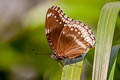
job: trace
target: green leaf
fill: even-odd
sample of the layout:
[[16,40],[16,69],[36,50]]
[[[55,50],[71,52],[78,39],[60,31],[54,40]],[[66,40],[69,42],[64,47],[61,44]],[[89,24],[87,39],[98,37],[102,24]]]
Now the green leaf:
[[64,66],[62,74],[61,80],[80,80],[81,73],[82,71],[83,59],[85,55],[85,54],[81,57],[71,59],[67,59],[64,63]]
[[114,78],[114,74],[116,63],[117,58],[116,58],[112,67],[108,80],[113,80]]
[[92,76],[92,80],[105,80],[107,79],[107,75],[109,62],[110,55],[112,44],[113,37],[115,28],[115,26],[117,18],[120,8],[120,2],[116,2],[112,3],[107,3],[103,8],[101,12],[101,13],[98,24],[97,31],[96,44],[94,58],[93,72]]
[[109,69],[108,74],[109,72],[108,80],[113,80],[114,76],[115,67],[116,65],[117,55],[120,48],[120,45],[116,45],[115,47],[114,45],[111,51],[109,65]]

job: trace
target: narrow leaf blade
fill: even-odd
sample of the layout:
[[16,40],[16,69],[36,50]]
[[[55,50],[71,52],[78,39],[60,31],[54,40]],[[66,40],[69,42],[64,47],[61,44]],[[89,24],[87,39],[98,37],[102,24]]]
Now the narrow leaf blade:
[[116,22],[119,11],[120,6],[120,2],[115,2],[117,3],[109,3],[104,6],[101,12],[100,18],[98,24],[97,32],[96,45],[95,49],[94,60],[93,71],[92,80],[105,80],[107,79],[107,75],[109,62],[110,55],[112,44],[113,37],[114,33],[115,27]]

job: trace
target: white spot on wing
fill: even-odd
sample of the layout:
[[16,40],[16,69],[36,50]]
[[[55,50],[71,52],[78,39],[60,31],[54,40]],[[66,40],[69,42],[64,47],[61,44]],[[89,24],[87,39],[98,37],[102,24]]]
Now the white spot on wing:
[[67,15],[64,15],[64,18],[67,18]]
[[52,14],[47,14],[47,18],[49,18],[51,15]]
[[69,29],[72,31],[73,31],[73,28]]
[[77,33],[80,34],[80,32]]
[[66,26],[66,24],[63,25]]
[[56,16],[53,17],[56,18]]
[[61,12],[61,15],[64,15],[64,12]]
[[77,32],[77,29],[75,29],[75,32]]
[[69,21],[72,21],[72,18],[68,18]]
[[84,26],[84,24],[82,23],[79,25]]
[[56,7],[55,9],[57,12],[58,8],[58,7]]
[[65,34],[65,32],[62,33]]
[[83,26],[86,28],[84,29],[89,29],[88,26]]
[[62,24],[60,21],[59,24]]
[[79,25],[79,21],[75,21],[77,22],[75,23]]
[[61,11],[61,9],[59,9],[58,12],[59,14]]

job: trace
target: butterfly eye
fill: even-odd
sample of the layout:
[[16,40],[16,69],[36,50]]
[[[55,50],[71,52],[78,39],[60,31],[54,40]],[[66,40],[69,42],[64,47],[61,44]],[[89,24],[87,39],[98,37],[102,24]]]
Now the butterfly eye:
[[74,58],[80,56],[89,50],[89,48],[92,48],[95,44],[95,38],[93,34],[93,33],[90,28],[83,23],[77,20],[71,19],[73,18],[67,17],[67,15],[59,8],[61,7],[53,6],[52,7],[48,9],[46,16],[46,21],[45,26],[46,24],[46,28],[45,30],[47,39],[50,46],[53,51],[54,54],[53,54],[52,58],[56,59],[60,59],[61,60]]

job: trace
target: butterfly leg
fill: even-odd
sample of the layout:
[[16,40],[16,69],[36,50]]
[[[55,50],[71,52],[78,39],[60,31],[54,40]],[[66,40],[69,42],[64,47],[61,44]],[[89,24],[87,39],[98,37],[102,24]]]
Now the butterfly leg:
[[64,78],[65,76],[65,72],[63,67],[64,67],[62,64],[62,62],[58,62],[59,65],[62,70],[63,74]]

